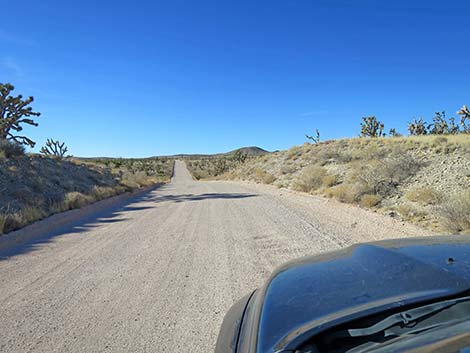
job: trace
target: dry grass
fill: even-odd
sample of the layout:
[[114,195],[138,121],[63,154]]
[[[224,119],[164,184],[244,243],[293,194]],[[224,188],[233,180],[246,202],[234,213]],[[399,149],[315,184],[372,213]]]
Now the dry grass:
[[459,233],[470,234],[470,189],[465,192],[459,193],[445,199],[443,203],[440,205],[439,212],[445,229],[453,233]]

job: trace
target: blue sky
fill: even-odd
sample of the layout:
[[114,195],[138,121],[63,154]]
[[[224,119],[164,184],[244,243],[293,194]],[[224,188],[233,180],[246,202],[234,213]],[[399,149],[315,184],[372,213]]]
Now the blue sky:
[[248,145],[257,145],[270,150],[282,149],[305,142],[304,135],[318,128],[324,139],[354,136],[358,134],[361,117],[374,114],[389,127],[406,133],[406,123],[416,115],[431,120],[434,111],[446,110],[451,116],[464,104],[470,105],[470,1],[375,1],[355,0],[185,1],[90,1],[26,0],[4,2],[0,32],[0,82],[10,82],[16,86],[16,92],[35,97],[34,107],[42,113],[38,128],[27,128],[26,132],[38,142],[38,147],[49,137],[67,141],[72,154],[80,156],[146,156],[177,153],[204,153],[221,152]]

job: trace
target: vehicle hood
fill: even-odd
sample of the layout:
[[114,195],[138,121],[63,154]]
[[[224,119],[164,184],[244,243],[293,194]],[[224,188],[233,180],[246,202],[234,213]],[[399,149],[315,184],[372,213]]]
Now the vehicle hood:
[[468,237],[448,236],[398,240],[357,245],[340,251],[301,259],[287,264],[275,271],[269,281],[259,291],[258,295],[262,296],[259,312],[259,323],[257,339],[257,352],[261,353],[287,351],[294,348],[317,332],[350,320],[382,311],[418,302],[454,295],[470,290],[470,245]]

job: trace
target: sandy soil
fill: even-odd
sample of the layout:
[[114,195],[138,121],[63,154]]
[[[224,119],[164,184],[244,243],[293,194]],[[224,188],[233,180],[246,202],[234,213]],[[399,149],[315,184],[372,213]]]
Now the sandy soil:
[[426,234],[421,229],[375,213],[333,201],[264,186],[222,182],[194,182],[183,163],[176,162],[175,175],[171,183],[57,227],[23,243],[0,248],[0,352],[212,352],[223,316],[232,303],[262,283],[274,268],[284,262],[300,256],[337,249],[357,242]]

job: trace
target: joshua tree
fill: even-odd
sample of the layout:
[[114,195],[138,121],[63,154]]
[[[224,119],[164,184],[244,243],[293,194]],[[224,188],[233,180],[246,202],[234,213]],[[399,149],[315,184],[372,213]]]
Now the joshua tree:
[[368,117],[364,117],[362,118],[363,122],[361,124],[361,131],[360,136],[365,137],[380,137],[385,136],[385,133],[383,133],[384,128],[384,124],[382,122],[378,121],[376,117],[374,116],[370,116]]
[[389,136],[392,137],[398,137],[402,136],[401,134],[397,132],[395,128],[391,128],[389,131]]
[[56,141],[51,139],[47,139],[45,146],[43,146],[39,152],[45,155],[61,158],[65,156],[65,154],[68,150],[69,149],[65,146],[65,142]]
[[422,118],[417,119],[415,117],[412,122],[408,123],[408,130],[411,136],[412,135],[425,135],[428,133],[426,125],[426,121],[425,123]]
[[34,126],[38,125],[31,117],[40,115],[39,111],[35,113],[29,105],[33,102],[34,98],[30,97],[23,99],[22,94],[15,97],[9,94],[14,90],[14,86],[8,83],[4,84],[0,83],[0,140],[11,140],[15,142],[33,147],[35,146],[35,142],[25,136],[17,135],[15,134],[23,130],[22,124],[26,124]]
[[428,125],[429,134],[438,134],[436,135],[445,134],[449,134],[450,132],[448,123],[447,123],[445,111],[441,112],[443,113],[437,112],[436,112],[434,117],[433,119],[433,123]]
[[465,104],[464,106],[456,113],[460,115],[460,126],[461,126],[463,130],[462,132],[465,133],[470,134],[470,111]]
[[312,140],[314,144],[318,144],[320,141],[320,133],[318,129],[316,129],[315,132],[315,136],[311,136],[306,134],[306,138]]

